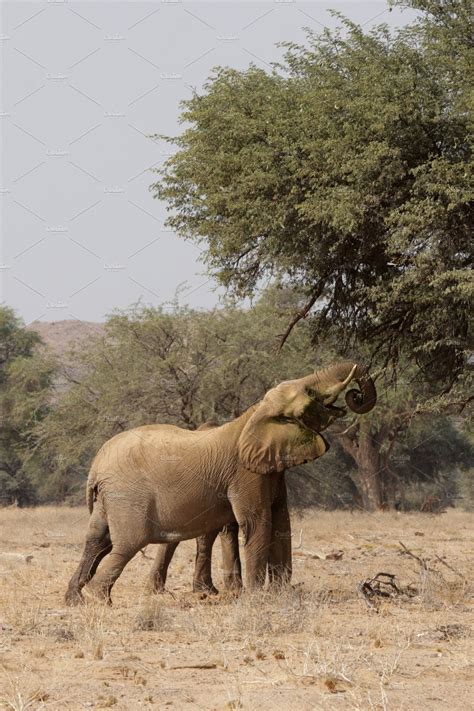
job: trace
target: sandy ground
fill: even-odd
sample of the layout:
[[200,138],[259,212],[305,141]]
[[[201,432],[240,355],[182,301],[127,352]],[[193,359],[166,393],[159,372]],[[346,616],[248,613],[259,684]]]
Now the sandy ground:
[[[293,587],[276,593],[244,594],[236,599],[228,596],[206,597],[190,593],[195,542],[181,543],[171,567],[166,594],[148,598],[143,587],[155,547],[135,557],[115,586],[112,608],[91,598],[80,608],[67,609],[62,601],[67,582],[78,561],[88,517],[87,510],[47,507],[34,510],[1,509],[0,519],[0,709],[154,708],[255,709],[462,709],[472,708],[473,654],[472,618],[473,614],[472,560],[474,535],[473,515],[451,510],[444,515],[368,514],[309,512],[303,517],[293,516],[295,554]],[[375,597],[376,609],[370,609],[358,592],[358,584],[380,572],[395,574],[400,592],[389,598]],[[425,571],[417,560],[401,553],[400,540],[419,557],[429,560]],[[215,548],[215,583],[220,583],[219,546]]]

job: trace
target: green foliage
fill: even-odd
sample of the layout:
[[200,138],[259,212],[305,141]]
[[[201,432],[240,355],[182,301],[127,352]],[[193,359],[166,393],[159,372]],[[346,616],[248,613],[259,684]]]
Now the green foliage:
[[29,357],[32,355],[34,348],[41,340],[38,334],[33,331],[26,330],[21,320],[15,316],[14,311],[10,308],[1,305],[0,310],[0,382],[4,382],[6,369],[12,360],[19,357]]
[[156,197],[166,200],[172,213],[167,223],[181,235],[204,245],[206,262],[218,279],[238,295],[254,293],[264,277],[277,277],[319,299],[313,321],[315,339],[332,332],[341,344],[352,345],[357,338],[396,363],[403,353],[415,359],[427,377],[450,385],[463,371],[470,340],[469,304],[472,297],[471,247],[472,231],[472,123],[468,108],[473,95],[467,77],[472,76],[473,20],[464,0],[448,2],[417,0],[401,3],[424,11],[421,20],[392,34],[382,25],[366,33],[360,27],[341,17],[342,30],[326,30],[318,36],[308,31],[306,46],[287,44],[284,63],[269,73],[252,66],[246,71],[216,68],[201,94],[183,102],[182,120],[188,126],[179,137],[170,140],[178,149],[165,165],[152,189]]
[[360,509],[361,505],[357,501],[357,490],[351,477],[356,467],[354,460],[350,458],[338,444],[336,438],[327,435],[327,439],[331,439],[331,448],[322,458],[311,463],[296,467],[288,472],[286,476],[290,506],[298,511],[313,506],[329,510],[344,508],[349,509]]
[[11,309],[0,307],[0,503],[9,503],[16,501],[20,506],[35,503],[37,499],[34,478],[41,479],[43,468],[42,462],[36,455],[37,440],[34,432],[35,428],[48,412],[55,365],[41,354],[35,355],[34,348],[40,344],[40,338],[35,332],[27,331]]
[[433,509],[441,508],[448,504],[454,505],[460,502],[469,505],[469,477],[472,477],[472,463],[474,455],[474,448],[464,429],[465,422],[456,422],[445,416],[430,416],[417,417],[395,447],[391,461],[391,467],[403,484],[401,505],[404,509],[429,510],[429,502],[433,501]]
[[400,461],[399,474],[412,479],[422,478],[429,480],[447,471],[453,471],[459,467],[468,468],[472,462],[474,455],[474,448],[463,431],[452,422],[449,418],[441,417],[434,418],[430,416],[414,420],[403,441],[397,448],[394,454],[394,459]]

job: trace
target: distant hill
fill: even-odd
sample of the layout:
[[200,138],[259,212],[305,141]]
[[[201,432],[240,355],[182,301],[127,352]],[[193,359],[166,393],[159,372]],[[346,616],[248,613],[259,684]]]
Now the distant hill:
[[28,325],[28,329],[35,331],[39,334],[47,347],[56,355],[60,357],[69,351],[73,345],[86,341],[90,338],[102,334],[104,329],[104,325],[100,323],[76,320],[63,320],[50,322],[35,321]]

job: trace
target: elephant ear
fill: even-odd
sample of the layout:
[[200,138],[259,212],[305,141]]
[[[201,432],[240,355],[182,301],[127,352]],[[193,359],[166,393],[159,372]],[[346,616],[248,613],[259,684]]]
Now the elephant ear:
[[243,429],[238,442],[239,460],[246,469],[259,473],[281,472],[287,469],[315,459],[323,455],[329,448],[329,444],[319,433],[311,431],[295,422],[269,415],[267,408],[262,404],[251,417]]

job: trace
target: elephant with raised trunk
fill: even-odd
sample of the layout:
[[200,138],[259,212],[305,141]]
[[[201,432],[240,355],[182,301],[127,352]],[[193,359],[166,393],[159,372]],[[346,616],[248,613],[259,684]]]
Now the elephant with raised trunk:
[[[361,390],[350,389],[346,394],[346,405],[356,413],[367,413],[376,403],[375,385],[362,367],[345,361],[299,379],[286,381],[269,390],[261,401],[252,406],[239,417],[219,427],[202,431],[188,431],[172,425],[148,425],[118,434],[102,446],[94,460],[87,483],[87,499],[91,516],[82,559],[69,584],[66,599],[70,604],[80,601],[82,587],[96,574],[96,590],[109,601],[111,588],[127,563],[141,548],[150,543],[171,543],[200,536],[236,521],[244,535],[245,586],[250,589],[264,585],[267,563],[271,581],[280,582],[289,578],[289,519],[286,496],[282,495],[282,473],[286,469],[319,458],[329,447],[321,432],[346,411],[334,405],[339,394],[355,379]],[[100,570],[96,573],[99,563],[104,558]]]

